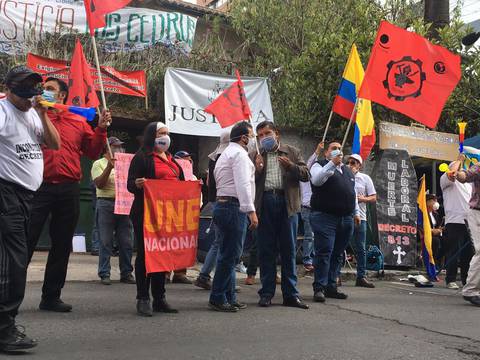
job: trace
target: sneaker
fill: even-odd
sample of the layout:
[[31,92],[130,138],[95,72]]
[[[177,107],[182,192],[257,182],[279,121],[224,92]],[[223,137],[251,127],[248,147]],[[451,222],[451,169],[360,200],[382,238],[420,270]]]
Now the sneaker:
[[217,304],[210,302],[209,301],[208,307],[212,310],[220,312],[238,312],[238,308],[228,303],[222,304]]
[[128,274],[127,276],[121,278],[120,281],[121,283],[130,284],[136,284],[136,282],[134,276],[132,274]]
[[153,312],[174,313],[178,313],[178,310],[171,307],[167,302],[165,297],[161,297],[163,298],[155,299],[153,300],[153,304],[152,306]]
[[447,283],[446,287],[449,289],[458,290],[459,288],[459,286],[455,283],[457,282],[450,282],[448,283]]
[[255,276],[250,276],[249,274],[245,280],[245,285],[254,285],[255,283]]
[[57,312],[68,312],[72,311],[72,305],[64,303],[61,299],[57,299],[49,300],[42,299],[40,305],[39,303],[39,308],[40,310]]
[[375,285],[371,282],[369,282],[365,277],[363,278],[357,278],[355,286],[358,287],[371,288],[375,288]]
[[348,296],[345,294],[341,292],[340,292],[336,289],[326,289],[324,294],[326,298],[343,299],[347,299]]
[[240,310],[246,309],[247,308],[247,304],[237,301],[231,304],[231,305],[235,307]]
[[192,281],[188,279],[186,275],[182,274],[174,274],[172,278],[172,285],[173,283],[182,284],[192,284]]
[[207,290],[211,290],[212,286],[211,281],[210,279],[206,279],[201,277],[196,277],[198,278],[194,281],[194,285],[200,288]]
[[138,298],[136,306],[138,316],[148,317],[152,317],[153,315],[153,313],[150,301],[149,299],[139,299]]
[[101,277],[101,284],[106,285],[111,285],[111,280],[109,276],[103,276],[105,277]]
[[36,340],[30,338],[25,334],[25,330],[23,326],[15,325],[9,329],[5,332],[3,336],[0,336],[0,351],[9,352],[20,351],[27,350],[33,348],[38,344]]
[[247,269],[243,263],[242,261],[238,264],[237,264],[235,268],[237,272],[244,274],[248,273],[247,272]]

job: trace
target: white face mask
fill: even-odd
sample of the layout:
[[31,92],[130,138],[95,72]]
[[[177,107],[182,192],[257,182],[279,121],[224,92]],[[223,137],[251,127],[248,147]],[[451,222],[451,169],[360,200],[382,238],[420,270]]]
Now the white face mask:
[[165,152],[169,149],[171,141],[169,135],[163,135],[161,136],[156,138],[155,141],[155,145],[156,149],[160,150],[161,152]]
[[440,207],[440,204],[437,202],[435,202],[432,207],[434,211],[438,211]]

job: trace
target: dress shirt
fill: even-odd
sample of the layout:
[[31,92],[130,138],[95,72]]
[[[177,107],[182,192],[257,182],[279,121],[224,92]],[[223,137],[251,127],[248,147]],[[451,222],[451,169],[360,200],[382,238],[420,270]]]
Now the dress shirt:
[[278,190],[283,189],[283,183],[282,170],[279,163],[278,156],[279,156],[278,151],[273,152],[266,152],[266,168],[265,187],[265,191],[274,190]]
[[247,213],[255,211],[254,203],[255,193],[255,168],[246,151],[242,146],[236,143],[230,143],[218,159],[214,171],[214,175],[217,187],[217,196],[226,196],[238,198],[240,205],[240,211]]

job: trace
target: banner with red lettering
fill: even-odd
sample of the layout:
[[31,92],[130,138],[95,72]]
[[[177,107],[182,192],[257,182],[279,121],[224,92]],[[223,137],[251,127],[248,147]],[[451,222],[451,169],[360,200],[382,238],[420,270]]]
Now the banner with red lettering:
[[114,213],[118,215],[129,215],[134,198],[134,195],[127,190],[127,186],[128,174],[129,167],[134,154],[122,153],[115,153],[115,161],[114,165],[115,175],[115,202]]
[[[145,71],[120,71],[108,66],[101,66],[102,78],[105,92],[141,97],[146,97],[147,92],[146,83],[146,76]],[[41,74],[44,78],[53,77],[60,79],[68,83],[69,65],[67,61],[48,58],[29,53],[27,57],[27,66],[37,73]],[[96,91],[100,91],[99,81],[96,68],[89,64],[91,76],[93,79]]]
[[201,186],[199,181],[192,181],[152,180],[146,179],[144,186],[144,233],[145,261],[147,273],[162,272],[167,272],[186,268],[194,265],[197,253],[200,206],[200,200]]

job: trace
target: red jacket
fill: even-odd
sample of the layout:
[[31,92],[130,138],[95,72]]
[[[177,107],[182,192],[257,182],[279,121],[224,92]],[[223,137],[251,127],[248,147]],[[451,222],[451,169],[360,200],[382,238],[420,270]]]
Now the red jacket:
[[103,149],[106,142],[106,130],[98,127],[93,131],[83,117],[66,112],[59,112],[55,110],[49,110],[47,114],[60,135],[61,141],[61,148],[58,150],[53,150],[43,147],[44,165],[44,172],[43,181],[47,183],[62,183],[77,182],[81,180],[82,174],[80,162],[81,155],[84,155],[93,160],[98,159]]

